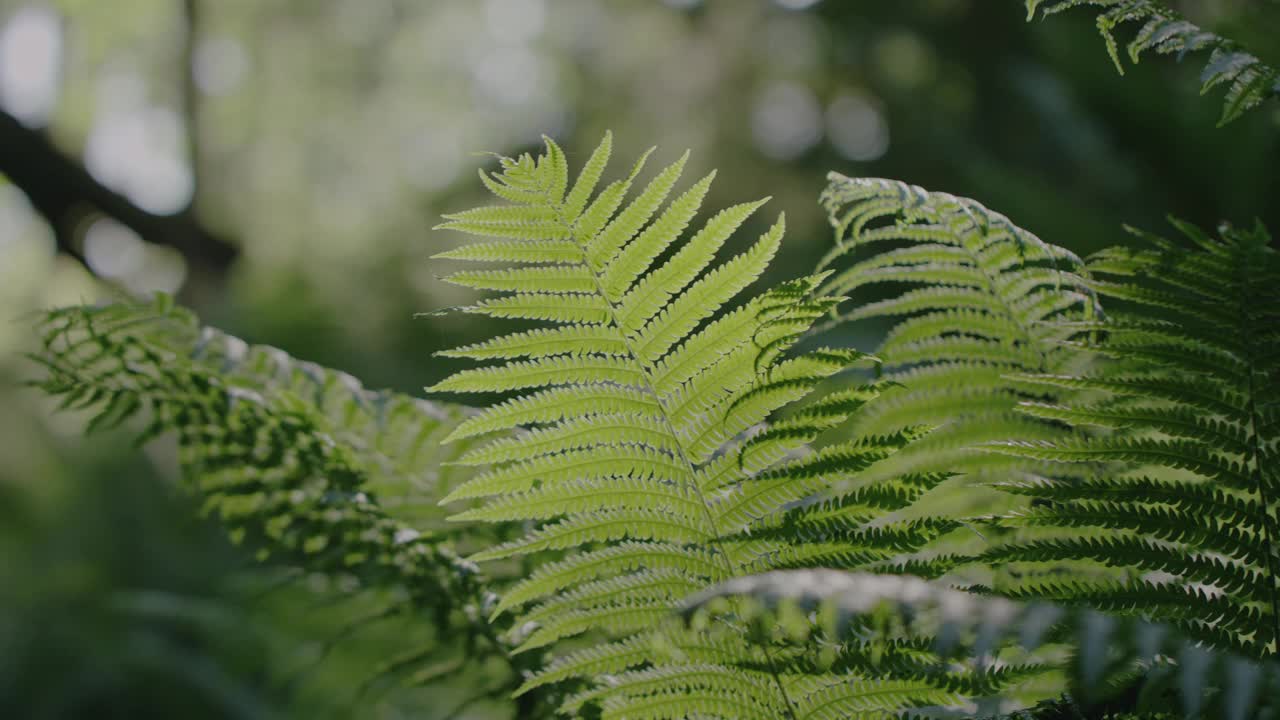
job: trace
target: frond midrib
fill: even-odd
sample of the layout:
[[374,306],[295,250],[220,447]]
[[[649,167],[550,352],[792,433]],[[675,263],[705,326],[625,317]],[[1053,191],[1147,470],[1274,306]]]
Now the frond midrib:
[[[556,219],[573,243],[578,246],[582,254],[581,262],[595,287],[596,294],[605,301],[609,320],[608,325],[615,329],[626,350],[627,356],[641,371],[641,388],[657,405],[662,423],[672,441],[678,457],[688,470],[688,479],[706,519],[711,536],[707,542],[715,548],[715,555],[721,559],[728,578],[746,569],[737,568],[719,541],[720,534],[710,505],[697,479],[700,471],[698,466],[692,461],[676,429],[662,396],[653,384],[650,366],[642,360],[622,323],[619,308],[605,290],[603,280],[597,270],[588,260],[588,248],[578,233],[576,221],[568,221],[564,214],[564,201],[554,201],[549,195],[545,195],[548,205],[553,208]],[[772,678],[782,700],[790,720],[798,720],[795,705],[790,697],[779,673],[772,653],[767,646],[764,650]]]

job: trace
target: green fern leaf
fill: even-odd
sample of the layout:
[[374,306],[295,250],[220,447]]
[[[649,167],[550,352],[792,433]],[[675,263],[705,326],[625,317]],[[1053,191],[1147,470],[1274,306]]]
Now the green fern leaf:
[[377,625],[416,615],[416,622],[403,622],[406,653],[350,684],[361,694],[375,686],[408,686],[435,681],[429,668],[440,663],[467,666],[444,637],[483,636],[490,630],[465,620],[464,608],[481,606],[483,585],[474,565],[456,556],[429,489],[441,493],[466,477],[466,469],[447,465],[466,445],[441,448],[440,439],[472,413],[467,409],[364,388],[351,376],[294,359],[274,348],[251,345],[213,329],[200,327],[194,316],[162,296],[148,305],[123,303],[99,307],[73,307],[50,311],[39,323],[41,350],[35,357],[46,373],[37,383],[46,392],[90,412],[90,429],[106,431],[137,417],[147,421],[142,438],[169,433],[176,435],[185,484],[234,538],[252,549],[268,568],[287,568],[284,585],[327,583],[356,617],[347,616],[322,643],[326,652],[380,629]]
[[1027,395],[1005,377],[1012,372],[1050,372],[1071,366],[1080,353],[1063,342],[1074,335],[1062,322],[1088,319],[1098,311],[1092,293],[1078,273],[1083,262],[1064,249],[1052,246],[978,203],[891,180],[832,176],[822,199],[835,229],[836,242],[819,267],[839,268],[818,292],[856,295],[862,288],[888,283],[894,288],[889,297],[836,313],[826,326],[889,318],[895,322],[876,354],[884,364],[883,378],[893,382],[857,416],[854,432],[867,436],[919,428],[933,429],[871,472],[871,479],[889,479],[902,474],[969,471],[972,479],[1037,468],[974,458],[973,445],[987,439],[1052,437],[1053,425],[1013,412],[1018,400]]
[[[504,436],[462,454],[460,464],[490,466],[448,494],[443,502],[483,499],[454,517],[456,521],[527,522],[525,535],[472,555],[477,562],[522,557],[535,569],[500,598],[493,612],[513,614],[520,651],[587,645],[557,659],[524,685],[525,690],[578,678],[589,681],[588,689],[566,700],[566,713],[593,707],[607,717],[671,717],[673,712],[723,717],[796,717],[794,692],[766,649],[753,675],[736,672],[721,662],[754,652],[729,635],[708,646],[664,654],[666,618],[684,595],[781,558],[787,540],[740,537],[740,531],[770,525],[785,504],[809,499],[893,449],[816,453],[807,446],[857,413],[876,390],[865,388],[825,393],[818,390],[831,376],[871,359],[853,350],[825,347],[797,353],[793,347],[813,324],[841,300],[817,290],[825,274],[793,281],[743,301],[734,300],[758,279],[779,249],[785,225],[781,217],[746,251],[716,265],[717,254],[763,202],[743,203],[713,215],[681,242],[713,180],[709,175],[682,192],[675,191],[688,155],[657,173],[633,198],[626,197],[643,164],[594,195],[612,145],[607,136],[564,200],[558,196],[563,153],[551,139],[541,159],[506,159],[485,184],[520,210],[483,209],[454,215],[443,227],[470,233],[493,227],[490,237],[446,254],[451,259],[524,263],[524,267],[457,273],[449,278],[508,293],[467,310],[552,321],[558,325],[518,332],[442,354],[501,362],[455,373],[432,390],[459,392],[524,391],[462,423],[451,435],[455,440],[500,431]],[[913,549],[933,535],[916,525],[847,535],[878,560]],[[576,259],[526,267],[547,252],[547,243],[567,241],[577,247]],[[564,312],[553,309],[558,296],[573,301]],[[591,324],[577,320],[590,310]]]
[[[1009,486],[1010,491],[1037,499],[1036,508],[1000,519],[1026,529],[1029,535],[992,548],[985,556],[990,561],[1016,563],[1036,593],[1045,590],[1065,562],[1082,570],[1076,580],[1055,590],[1062,600],[1104,605],[1135,614],[1165,616],[1176,603],[1176,624],[1192,637],[1259,658],[1273,657],[1280,638],[1280,541],[1275,518],[1280,481],[1274,456],[1280,437],[1265,418],[1280,396],[1279,340],[1273,331],[1280,321],[1280,261],[1264,229],[1238,230],[1225,226],[1219,239],[1183,225],[1193,250],[1160,238],[1155,249],[1105,250],[1092,267],[1099,292],[1118,301],[1107,322],[1076,327],[1081,332],[1101,331],[1097,353],[1112,360],[1087,376],[1029,375],[1020,380],[1081,393],[1080,400],[1052,404],[1025,402],[1025,413],[1080,427],[1076,435],[1037,442],[1009,441],[989,446],[995,452],[1052,460],[1080,480],[1045,480]],[[1157,590],[1137,579],[1153,573],[1164,579]],[[1100,565],[1124,571],[1120,574],[1089,570]]]
[[1084,6],[1098,8],[1097,26],[1118,73],[1125,73],[1114,31],[1123,25],[1141,24],[1126,48],[1131,62],[1137,63],[1143,53],[1175,54],[1179,59],[1189,53],[1210,50],[1210,56],[1201,74],[1202,95],[1221,85],[1227,88],[1219,125],[1225,125],[1266,100],[1280,95],[1280,71],[1247,52],[1233,41],[1205,30],[1187,20],[1174,10],[1155,0],[1026,0],[1028,20],[1034,19],[1038,10],[1045,16]]

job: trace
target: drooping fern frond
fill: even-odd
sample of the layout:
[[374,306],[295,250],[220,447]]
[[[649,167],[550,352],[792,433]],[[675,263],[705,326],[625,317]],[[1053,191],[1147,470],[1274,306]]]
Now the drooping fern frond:
[[[468,416],[461,408],[366,389],[348,375],[294,359],[273,348],[247,345],[236,338],[199,325],[194,316],[162,297],[149,304],[121,303],[98,307],[70,307],[49,312],[39,324],[41,350],[35,357],[46,373],[36,384],[66,407],[90,412],[90,430],[109,430],[137,416],[147,421],[140,438],[175,435],[185,484],[233,537],[254,550],[267,567],[290,570],[298,580],[338,589],[361,614],[335,629],[325,645],[343,642],[381,622],[416,616],[432,630],[352,686],[358,688],[391,682],[410,685],[431,680],[424,668],[463,649],[452,644],[492,643],[486,627],[466,618],[479,612],[485,590],[474,565],[455,555],[437,520],[421,512],[437,498],[423,493],[460,472],[445,465],[457,449],[437,450],[438,441]],[[389,508],[379,502],[384,492],[394,498]]]
[[894,323],[876,352],[892,384],[859,416],[854,430],[865,438],[920,427],[932,429],[881,469],[888,476],[921,471],[1005,475],[1021,466],[997,465],[971,449],[980,441],[1012,437],[1047,440],[1058,432],[1051,424],[1014,412],[1017,401],[1026,395],[1004,377],[1009,372],[1063,372],[1077,355],[1058,342],[1069,335],[1057,321],[1087,317],[1096,311],[1096,302],[1077,273],[1082,262],[1069,251],[1049,244],[977,202],[891,180],[847,177],[832,173],[822,199],[836,233],[836,244],[822,261],[820,270],[843,265],[818,291],[825,294],[879,293],[875,302],[862,302],[834,317],[830,325],[888,320]]
[[1132,63],[1137,63],[1143,53],[1175,54],[1180,61],[1187,53],[1209,51],[1209,58],[1201,74],[1201,95],[1221,86],[1227,88],[1219,125],[1225,125],[1268,99],[1280,96],[1280,70],[1267,64],[1235,42],[1199,27],[1168,6],[1154,0],[1025,0],[1029,19],[1034,19],[1038,10],[1046,16],[1083,6],[1098,7],[1097,26],[1106,44],[1107,50],[1118,71],[1125,73],[1114,31],[1125,25],[1136,25],[1140,27],[1125,48]]
[[989,690],[982,681],[1036,669],[1030,676],[1053,682],[1021,689],[1035,694],[1062,688],[1068,695],[1008,717],[1050,717],[1052,707],[1075,706],[1059,717],[1086,717],[1082,710],[1096,711],[1121,691],[1135,695],[1131,710],[1143,717],[1210,717],[1234,720],[1264,716],[1280,708],[1280,665],[1259,663],[1204,647],[1165,625],[1044,603],[1022,604],[1002,598],[974,594],[911,577],[810,570],[780,571],[732,580],[691,597],[683,609],[690,622],[705,623],[709,618],[730,613],[739,622],[776,630],[772,633],[808,649],[811,656],[827,655],[827,663],[837,663],[843,653],[879,650],[881,663],[903,662],[903,648],[912,648],[919,672],[951,676],[960,695],[970,694],[969,717],[1006,716],[1009,702],[1022,704],[1023,698],[972,695],[973,690]]
[[[449,465],[468,446],[461,444],[442,445],[439,441],[474,412],[467,408],[365,387],[352,375],[292,357],[275,347],[249,344],[214,327],[201,325],[195,315],[162,294],[147,304],[124,302],[96,307],[75,306],[48,312],[38,327],[44,349],[36,358],[52,370],[71,372],[66,388],[45,388],[61,395],[74,395],[76,404],[95,397],[103,413],[89,422],[92,430],[118,425],[141,408],[138,395],[110,396],[111,386],[143,371],[125,366],[111,353],[131,344],[221,377],[230,388],[266,397],[287,396],[309,407],[325,420],[328,433],[360,457],[369,490],[377,491],[381,505],[409,517],[431,511],[425,500],[443,493],[469,474]],[[155,426],[156,433],[167,428]]]
[[1255,658],[1275,658],[1280,632],[1280,533],[1276,522],[1280,476],[1276,455],[1280,439],[1280,260],[1264,228],[1224,228],[1216,239],[1187,224],[1176,223],[1193,244],[1191,249],[1161,238],[1139,234],[1155,246],[1149,249],[1112,248],[1089,260],[1096,290],[1110,300],[1110,320],[1077,330],[1102,333],[1103,340],[1092,348],[1111,363],[1081,376],[1039,374],[1022,376],[1021,381],[1080,394],[1065,403],[1023,403],[1025,413],[1076,427],[1075,435],[1047,442],[1009,441],[991,446],[999,452],[1055,462],[1067,474],[1084,479],[1044,479],[1010,485],[1009,490],[1033,498],[1033,507],[998,520],[1025,535],[992,548],[983,559],[1016,565],[1025,578],[997,588],[1003,594],[1043,598],[1158,618],[1205,642]]
[[[444,499],[481,501],[456,516],[457,520],[528,521],[526,536],[478,553],[473,560],[530,559],[535,569],[500,598],[494,613],[515,613],[519,652],[552,651],[555,657],[523,690],[578,681],[563,710],[574,714],[594,707],[606,717],[810,718],[858,705],[886,711],[937,700],[948,692],[927,680],[902,679],[898,690],[849,666],[817,682],[863,681],[862,689],[832,704],[812,693],[813,677],[787,671],[789,659],[747,649],[733,629],[671,645],[662,628],[682,597],[737,575],[827,561],[854,567],[889,562],[946,530],[929,522],[865,527],[868,518],[908,503],[936,478],[922,477],[825,496],[825,491],[897,449],[893,442],[872,440],[811,444],[860,410],[875,390],[856,386],[816,393],[820,383],[865,357],[852,349],[796,349],[803,334],[842,299],[816,292],[823,275],[787,283],[735,305],[731,301],[758,278],[780,246],[782,218],[742,254],[715,265],[720,247],[763,203],[746,203],[720,211],[687,235],[713,176],[674,195],[685,157],[662,170],[628,199],[645,161],[596,192],[612,147],[608,135],[571,184],[564,152],[548,138],[545,155],[502,159],[500,172],[480,175],[487,188],[508,204],[456,213],[440,226],[485,238],[441,257],[501,264],[495,269],[456,272],[447,281],[506,294],[470,305],[466,312],[549,323],[442,354],[497,363],[457,372],[434,387],[435,392],[522,392],[462,423],[451,437],[470,438],[497,431],[509,433],[462,456],[460,462],[486,468]],[[803,544],[789,536],[792,527],[811,533]],[[754,652],[755,666],[745,669],[737,661]]]

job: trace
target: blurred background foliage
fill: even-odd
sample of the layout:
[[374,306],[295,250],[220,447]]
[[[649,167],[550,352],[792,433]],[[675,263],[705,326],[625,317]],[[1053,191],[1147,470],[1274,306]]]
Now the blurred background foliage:
[[[1220,103],[1198,99],[1198,63],[1152,57],[1118,77],[1086,11],[1028,24],[1019,0],[262,0],[0,0],[0,459],[0,714],[9,717],[245,717],[346,707],[341,672],[301,693],[273,660],[320,620],[222,581],[246,560],[199,520],[171,484],[173,461],[163,446],[138,454],[118,437],[84,440],[77,419],[53,414],[45,401],[18,384],[33,371],[22,358],[34,309],[128,293],[175,292],[211,325],[353,373],[370,385],[414,392],[448,374],[431,352],[493,334],[473,316],[414,319],[414,313],[458,304],[467,296],[435,279],[445,271],[427,258],[458,241],[429,229],[442,213],[476,203],[478,150],[515,154],[549,133],[579,162],[606,129],[614,130],[621,158],[658,144],[661,161],[692,147],[691,176],[719,167],[710,207],[767,195],[789,216],[789,243],[770,283],[809,270],[831,239],[817,199],[827,172],[891,177],[977,199],[1052,242],[1082,253],[1122,241],[1121,222],[1157,229],[1168,212],[1204,225],[1260,219],[1280,228],[1280,107],[1274,102],[1222,129],[1215,128]],[[1198,23],[1235,38],[1272,65],[1280,62],[1280,3],[1264,0],[1189,0],[1172,4]],[[350,649],[351,674],[393,651],[397,633],[387,643]],[[192,618],[166,611],[165,597],[196,598],[209,611]],[[450,699],[429,698],[426,717],[450,716]],[[508,712],[472,704],[473,718]]]

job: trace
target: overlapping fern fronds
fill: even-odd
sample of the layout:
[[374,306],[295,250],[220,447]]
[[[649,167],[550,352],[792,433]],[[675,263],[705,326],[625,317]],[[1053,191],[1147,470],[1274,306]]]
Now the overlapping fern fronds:
[[1209,58],[1201,74],[1202,95],[1218,87],[1226,87],[1226,93],[1219,125],[1229,123],[1268,99],[1280,96],[1280,70],[1267,64],[1235,42],[1199,27],[1166,5],[1154,0],[1025,0],[1029,19],[1034,19],[1038,10],[1045,16],[1084,6],[1098,7],[1097,26],[1106,44],[1107,50],[1118,71],[1124,73],[1118,42],[1113,32],[1123,25],[1140,26],[1126,48],[1130,61],[1137,63],[1143,53],[1175,54],[1180,60],[1187,53],[1209,51]]
[[1015,564],[1025,576],[997,589],[1003,594],[1085,604],[1096,608],[1157,617],[1214,646],[1257,658],[1274,658],[1280,636],[1280,530],[1277,526],[1277,497],[1280,492],[1280,260],[1264,228],[1222,228],[1219,238],[1178,222],[1194,247],[1140,234],[1154,246],[1148,249],[1114,248],[1094,256],[1088,265],[1098,292],[1108,298],[1111,318],[1104,324],[1076,328],[1105,333],[1095,349],[1112,363],[1083,376],[1040,374],[1022,376],[1024,382],[1080,394],[1066,403],[1023,403],[1026,414],[1074,426],[1077,434],[1044,443],[1015,439],[991,447],[1000,452],[1058,463],[1064,473],[1084,480],[1043,479],[1010,485],[1008,489],[1033,498],[1033,507],[999,520],[1026,535],[992,549],[982,557],[988,562]]
[[[275,349],[249,346],[236,338],[200,326],[193,315],[162,297],[147,305],[130,303],[52,310],[40,322],[41,352],[35,356],[46,372],[37,384],[66,407],[90,412],[90,430],[109,430],[138,415],[148,421],[141,439],[168,434],[177,436],[181,469],[187,485],[233,537],[255,550],[268,567],[289,569],[302,578],[361,595],[349,602],[363,611],[324,642],[329,646],[382,621],[416,617],[429,619],[427,637],[370,673],[369,682],[427,682],[431,663],[459,652],[441,637],[463,645],[475,642],[493,643],[485,626],[466,620],[467,605],[475,615],[485,590],[474,565],[454,555],[448,538],[421,514],[423,484],[439,483],[451,450],[437,451],[438,440],[467,417],[463,409],[365,389],[350,376],[296,360]],[[379,501],[381,492],[394,493],[401,516],[393,517]]]
[[[660,628],[684,596],[739,574],[822,563],[853,567],[891,560],[946,530],[945,523],[918,522],[866,527],[866,518],[908,502],[935,479],[919,478],[822,499],[825,489],[895,450],[891,441],[834,442],[816,449],[809,444],[859,410],[873,391],[856,385],[824,394],[814,389],[865,356],[849,349],[793,347],[805,331],[842,299],[814,292],[824,277],[804,277],[733,306],[732,300],[760,276],[782,240],[782,217],[742,254],[715,265],[720,247],[763,203],[744,203],[712,215],[681,241],[712,181],[709,175],[670,200],[686,158],[661,170],[628,200],[645,161],[596,192],[612,147],[608,135],[571,184],[564,152],[548,138],[545,155],[501,159],[501,171],[480,177],[505,204],[456,213],[442,227],[486,238],[443,254],[444,258],[501,264],[495,269],[456,272],[446,279],[464,286],[507,293],[470,306],[469,312],[550,323],[442,354],[499,363],[455,373],[432,390],[458,392],[520,391],[524,394],[489,408],[455,429],[453,439],[525,427],[524,434],[500,438],[466,453],[459,461],[488,468],[447,496],[446,501],[485,499],[456,520],[530,521],[528,535],[472,556],[487,561],[521,557],[542,561],[529,577],[501,596],[494,613],[515,613],[521,653],[559,647],[557,657],[524,688],[577,679],[583,689],[563,705],[571,713],[595,706],[606,717],[814,717],[856,709],[891,710],[947,696],[930,679],[903,679],[898,693],[848,667],[817,678],[787,671],[787,659],[745,646],[734,630],[671,645]],[[755,665],[747,669],[739,661],[754,652]],[[814,694],[815,683],[833,686],[826,694]],[[803,543],[792,535],[801,529],[811,533]]]
[[1008,372],[1061,372],[1070,367],[1077,354],[1058,342],[1069,335],[1057,321],[1087,317],[1096,311],[1096,303],[1078,273],[1082,261],[1068,251],[1049,244],[974,201],[891,180],[847,177],[832,173],[822,199],[836,232],[836,244],[819,265],[822,270],[853,259],[823,283],[819,293],[843,295],[869,291],[889,295],[838,314],[831,324],[889,320],[894,323],[877,351],[891,385],[859,416],[854,430],[865,438],[917,427],[932,429],[881,468],[887,476],[918,472],[969,472],[976,476],[1008,473],[1018,467],[994,463],[971,450],[980,441],[1012,437],[1045,440],[1058,432],[1052,425],[1013,411],[1022,393],[1004,377]]
[[[1238,720],[1280,710],[1280,667],[1273,662],[1258,663],[1227,653],[1214,651],[1184,637],[1168,626],[1044,603],[1022,604],[1002,598],[972,594],[915,578],[829,571],[779,571],[732,580],[692,597],[685,607],[685,616],[696,623],[729,612],[739,621],[774,630],[772,634],[804,648],[808,656],[838,665],[845,656],[878,652],[880,664],[900,670],[910,661],[916,672],[951,677],[958,695],[968,695],[970,718],[1009,714],[1011,704],[1025,704],[1025,696],[1057,689],[1067,693],[1010,717],[1095,717],[1121,692],[1134,697],[1119,703],[1145,717],[1209,717]],[[978,698],[986,680],[1021,675],[1036,683],[1011,684],[1024,698],[1009,692]]]

